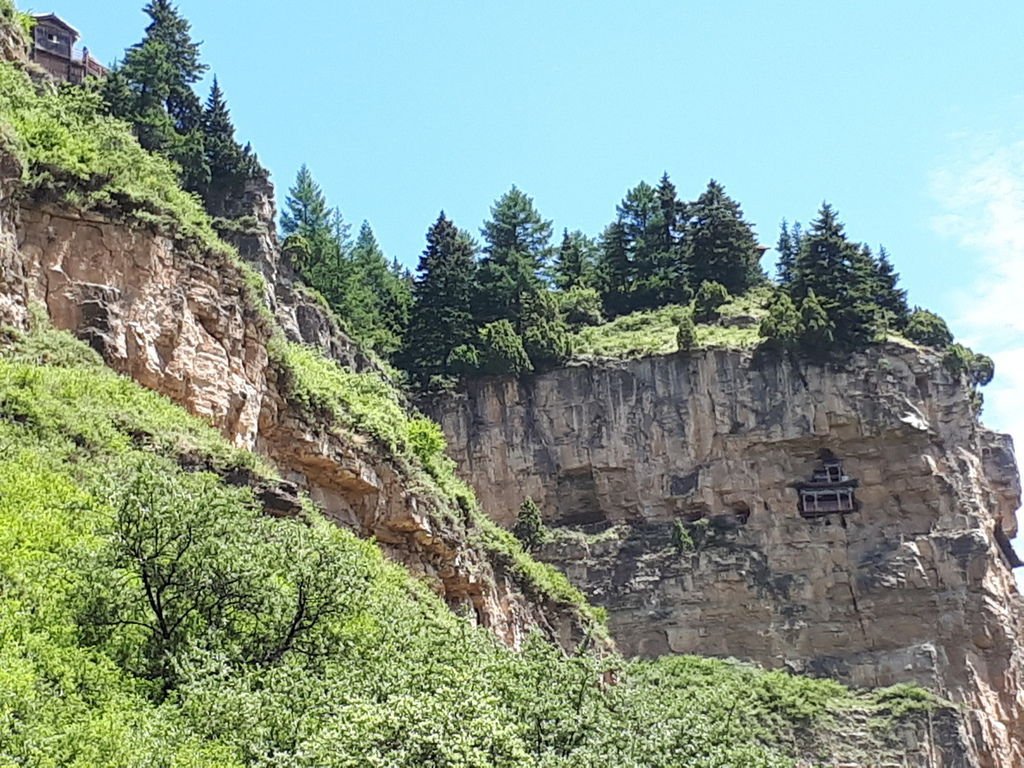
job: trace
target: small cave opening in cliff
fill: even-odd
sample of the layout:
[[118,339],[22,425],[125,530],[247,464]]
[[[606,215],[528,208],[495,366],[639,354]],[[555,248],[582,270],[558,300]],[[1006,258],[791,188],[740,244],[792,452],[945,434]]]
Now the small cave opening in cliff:
[[1009,567],[1012,569],[1024,566],[1024,562],[1017,554],[1009,537],[1003,529],[1001,522],[997,522],[994,527],[994,538],[1000,551]]
[[731,508],[731,513],[737,523],[741,525],[746,525],[749,519],[751,513],[750,506],[745,502],[735,502]]
[[847,475],[843,467],[842,460],[830,452],[826,451],[820,455],[818,466],[814,468],[810,479],[796,485],[799,498],[798,509],[803,518],[812,519],[837,514],[841,516],[856,511],[858,506],[855,496],[855,489],[858,485],[858,480]]

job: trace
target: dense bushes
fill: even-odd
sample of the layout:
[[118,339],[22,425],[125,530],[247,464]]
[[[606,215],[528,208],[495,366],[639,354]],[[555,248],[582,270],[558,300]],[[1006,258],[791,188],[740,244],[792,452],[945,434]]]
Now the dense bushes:
[[[453,614],[424,586],[384,561],[376,547],[326,523],[312,510],[301,520],[263,517],[248,489],[225,486],[215,474],[180,470],[173,458],[185,451],[209,456],[209,466],[250,465],[257,474],[267,471],[171,404],[104,369],[84,346],[52,332],[17,339],[0,360],[0,700],[0,762],[31,765],[330,766],[597,766],[783,766],[794,728],[827,726],[829,713],[855,704],[842,687],[688,656],[640,663],[565,654],[535,636],[516,654]],[[509,533],[483,523],[477,533],[516,570],[538,568]],[[422,420],[405,426],[410,452],[429,461],[444,445],[436,428]],[[319,393],[310,400],[338,408],[344,405]],[[365,420],[384,430],[389,421]]]

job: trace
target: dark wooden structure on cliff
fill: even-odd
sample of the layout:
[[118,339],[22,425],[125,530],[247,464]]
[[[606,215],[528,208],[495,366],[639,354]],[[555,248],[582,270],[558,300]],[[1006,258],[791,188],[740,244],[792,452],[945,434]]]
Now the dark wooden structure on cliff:
[[823,454],[819,467],[814,469],[810,480],[800,483],[796,486],[799,497],[799,511],[804,518],[815,518],[833,514],[844,514],[856,511],[857,507],[854,491],[858,484],[857,480],[846,475],[841,460],[831,454]]
[[91,56],[87,48],[78,49],[76,45],[81,36],[76,29],[55,14],[33,14],[35,24],[32,37],[31,59],[38,64],[56,80],[80,84],[89,76],[104,77],[107,73],[107,69]]

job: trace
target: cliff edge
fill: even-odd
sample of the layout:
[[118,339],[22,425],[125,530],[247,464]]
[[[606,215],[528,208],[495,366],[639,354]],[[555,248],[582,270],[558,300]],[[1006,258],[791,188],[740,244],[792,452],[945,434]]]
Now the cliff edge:
[[[1018,562],[1008,541],[1015,533],[1021,487],[1010,438],[979,426],[966,387],[927,349],[889,344],[835,365],[809,365],[755,353],[724,349],[573,366],[529,378],[481,380],[433,404],[463,476],[471,480],[486,510],[514,510],[526,495],[536,500],[552,533],[541,557],[560,566],[591,599],[609,610],[611,635],[627,655],[693,653],[740,658],[867,686],[918,682],[963,705],[978,766],[1024,765],[1024,607],[1010,571]],[[841,460],[845,474],[855,481],[855,510],[814,517],[802,513],[797,487],[811,478],[824,455]]]

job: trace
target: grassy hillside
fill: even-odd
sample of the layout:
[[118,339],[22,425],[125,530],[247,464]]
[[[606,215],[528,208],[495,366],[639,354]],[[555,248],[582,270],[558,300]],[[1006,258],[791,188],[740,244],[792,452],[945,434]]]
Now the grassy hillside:
[[[669,354],[678,350],[677,334],[680,320],[690,309],[685,305],[668,305],[657,309],[634,312],[595,326],[584,327],[575,334],[573,348],[577,357],[631,358],[655,354]],[[765,307],[771,297],[771,287],[755,288],[745,295],[732,298],[719,308],[720,319],[713,323],[697,323],[696,328],[696,347],[727,346],[737,348],[752,348],[761,342],[758,330],[759,321],[766,313]],[[746,319],[747,323],[740,326],[740,318]]]
[[[241,465],[252,475],[271,478],[271,471],[165,400],[104,368],[92,352],[66,335],[42,329],[31,335],[8,334],[0,364],[0,765],[76,766],[466,766],[707,765],[782,766],[804,729],[825,727],[850,706],[865,706],[839,685],[691,658],[639,663],[566,656],[537,637],[522,654],[500,648],[488,633],[471,627],[404,571],[386,562],[374,546],[334,527],[310,510],[305,520],[279,520],[262,515],[249,489],[225,485],[219,475]],[[185,472],[176,458],[200,456],[219,473]],[[619,684],[602,685],[602,671],[615,669]]]

